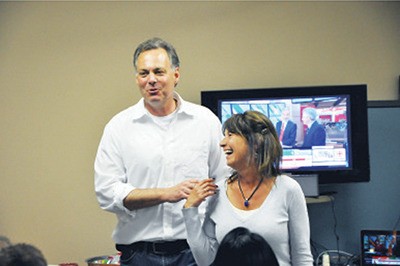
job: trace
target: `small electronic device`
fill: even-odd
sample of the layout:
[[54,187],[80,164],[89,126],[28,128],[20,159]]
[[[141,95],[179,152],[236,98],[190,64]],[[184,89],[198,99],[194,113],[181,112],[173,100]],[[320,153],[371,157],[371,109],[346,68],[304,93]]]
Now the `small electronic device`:
[[400,266],[400,236],[396,230],[361,230],[361,266],[384,265]]

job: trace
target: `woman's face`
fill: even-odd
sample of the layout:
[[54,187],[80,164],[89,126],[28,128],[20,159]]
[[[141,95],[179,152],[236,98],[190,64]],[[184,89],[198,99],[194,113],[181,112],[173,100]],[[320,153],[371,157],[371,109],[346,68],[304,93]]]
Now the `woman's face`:
[[248,167],[249,163],[250,157],[247,140],[243,137],[237,134],[232,133],[226,130],[225,130],[224,134],[224,138],[221,140],[220,144],[226,156],[227,165],[239,172],[240,170]]

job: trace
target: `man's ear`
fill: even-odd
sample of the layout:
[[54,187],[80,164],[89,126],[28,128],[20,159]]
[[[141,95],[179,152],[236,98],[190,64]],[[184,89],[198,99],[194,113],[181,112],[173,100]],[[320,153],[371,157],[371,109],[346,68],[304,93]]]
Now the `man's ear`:
[[179,69],[180,71],[179,67],[176,67],[175,70],[174,74],[175,80],[174,84],[175,86],[176,87],[179,81],[180,77],[180,73]]

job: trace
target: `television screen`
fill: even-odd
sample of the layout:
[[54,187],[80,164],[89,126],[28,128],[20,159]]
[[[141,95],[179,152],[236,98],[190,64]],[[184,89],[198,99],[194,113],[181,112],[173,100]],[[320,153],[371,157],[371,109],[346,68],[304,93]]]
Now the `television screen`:
[[265,114],[274,124],[283,148],[282,170],[294,175],[317,174],[321,183],[336,183],[369,181],[369,160],[368,143],[366,85],[349,85],[347,86],[331,86],[309,87],[265,89],[250,89],[211,91],[202,91],[202,103],[217,114],[223,124],[232,114],[241,113],[247,110],[256,110]]
[[376,265],[400,265],[400,235],[398,235],[396,230],[392,231],[386,230],[361,230],[361,265],[365,266]]

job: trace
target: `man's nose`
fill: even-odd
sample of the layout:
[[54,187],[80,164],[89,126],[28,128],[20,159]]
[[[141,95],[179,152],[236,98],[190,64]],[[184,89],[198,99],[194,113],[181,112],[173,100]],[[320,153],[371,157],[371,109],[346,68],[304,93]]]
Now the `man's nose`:
[[151,85],[155,85],[153,84],[157,83],[157,80],[155,75],[153,74],[149,74],[148,81],[148,83]]

